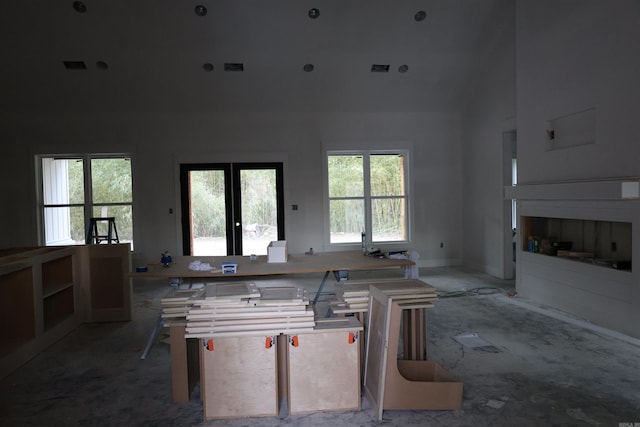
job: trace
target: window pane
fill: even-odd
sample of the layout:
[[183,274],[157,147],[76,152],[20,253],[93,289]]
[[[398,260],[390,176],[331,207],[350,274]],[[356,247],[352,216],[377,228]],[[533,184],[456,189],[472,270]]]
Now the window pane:
[[[120,242],[132,242],[132,209],[131,205],[114,205],[110,206],[94,206],[93,211],[93,217],[114,217],[118,235]],[[108,225],[107,221],[97,221],[98,231],[98,235],[107,235],[107,231]]]
[[85,229],[83,207],[68,207],[44,208],[45,239],[45,246],[85,244]]
[[330,200],[330,243],[342,243],[361,242],[361,234],[364,229],[364,202],[361,198],[357,200]]
[[43,195],[44,205],[51,205],[84,204],[84,192],[83,161],[80,159],[64,159],[42,158],[42,175]]
[[405,156],[400,154],[387,154],[383,155],[370,155],[371,182],[371,196],[404,196],[404,170]]
[[372,199],[372,242],[391,241],[406,241],[405,218],[405,202],[404,198],[386,198],[382,199]]
[[363,160],[362,156],[353,155],[339,156],[330,155],[328,158],[328,171],[329,197],[363,197],[364,193],[363,164]]
[[119,158],[113,158],[109,159],[91,159],[91,172],[93,199],[93,203],[120,203],[125,202],[130,203],[132,200],[132,189],[131,164],[129,159]]

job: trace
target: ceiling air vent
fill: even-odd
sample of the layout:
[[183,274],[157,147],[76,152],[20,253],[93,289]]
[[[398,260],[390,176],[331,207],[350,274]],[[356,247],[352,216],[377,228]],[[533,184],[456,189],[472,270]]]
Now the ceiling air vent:
[[425,20],[426,16],[426,12],[423,10],[419,10],[421,11],[416,12],[414,16],[415,21],[419,22]]
[[389,64],[373,64],[371,67],[371,72],[389,72]]
[[87,11],[87,7],[86,6],[83,2],[79,1],[74,1],[72,5],[73,5],[74,10],[75,10],[79,13],[84,13]]
[[244,64],[242,63],[224,63],[224,71],[236,71],[240,72],[244,71]]
[[88,68],[87,67],[84,61],[63,61],[64,65],[67,70],[85,70]]

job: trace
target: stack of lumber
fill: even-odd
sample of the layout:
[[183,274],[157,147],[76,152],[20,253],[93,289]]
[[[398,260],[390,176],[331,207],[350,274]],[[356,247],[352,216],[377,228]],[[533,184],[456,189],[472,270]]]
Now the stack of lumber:
[[369,290],[370,282],[363,283],[357,282],[337,282],[335,285],[335,299],[330,299],[329,302],[330,307],[333,313],[338,314],[343,314],[359,312],[365,312],[368,310],[369,296]]
[[315,325],[314,312],[303,289],[295,287],[271,287],[257,288],[254,284],[234,283],[232,284],[215,284],[207,286],[203,295],[190,300],[191,305],[186,318],[186,338],[199,338],[248,335],[277,335],[281,333],[298,333],[312,331]]
[[331,310],[334,314],[346,314],[367,312],[369,307],[369,293],[370,286],[374,286],[389,296],[405,305],[411,304],[423,308],[429,308],[437,298],[436,289],[424,282],[417,279],[384,279],[380,280],[352,281],[339,282],[335,284],[335,290],[336,298],[329,303]]
[[172,292],[161,300],[161,315],[164,326],[168,327],[174,325],[182,325],[186,324],[186,318],[193,303],[192,301],[202,296],[205,292],[204,288],[200,289],[177,289]]

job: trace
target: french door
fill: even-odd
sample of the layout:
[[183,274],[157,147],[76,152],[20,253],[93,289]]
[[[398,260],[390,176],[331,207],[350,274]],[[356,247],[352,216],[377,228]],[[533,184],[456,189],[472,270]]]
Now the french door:
[[183,251],[184,255],[205,256],[248,255],[252,254],[265,255],[270,241],[284,239],[283,163],[216,163],[214,164],[180,164]]

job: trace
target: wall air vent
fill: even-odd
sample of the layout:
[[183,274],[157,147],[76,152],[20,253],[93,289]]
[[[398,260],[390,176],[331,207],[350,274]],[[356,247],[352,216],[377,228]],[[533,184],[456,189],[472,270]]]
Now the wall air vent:
[[63,61],[64,65],[67,70],[85,70],[88,68],[87,67],[84,61]]
[[244,64],[242,63],[224,63],[224,71],[233,71],[240,72],[244,71]]
[[389,64],[373,64],[371,67],[371,72],[389,72]]

